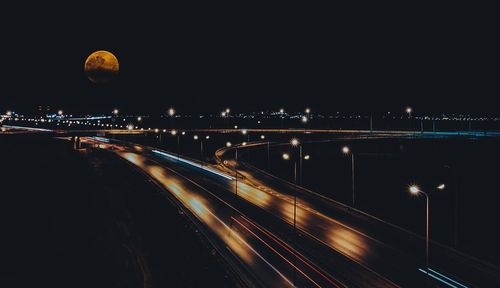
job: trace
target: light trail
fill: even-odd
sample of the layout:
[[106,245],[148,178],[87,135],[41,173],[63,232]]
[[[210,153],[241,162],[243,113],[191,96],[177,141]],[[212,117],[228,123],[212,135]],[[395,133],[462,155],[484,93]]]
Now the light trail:
[[[273,234],[260,227],[254,223],[250,220],[243,216],[241,217],[244,219],[253,226],[260,231],[265,234],[275,242],[278,244],[290,253],[297,257],[297,258],[311,269],[317,273],[330,283],[336,287],[348,287],[341,283],[337,283],[330,279],[330,277],[335,278],[330,275],[326,276],[322,272],[312,265],[306,259],[306,258],[294,249],[293,250],[286,244],[283,241]],[[337,286],[340,285],[342,286]]]
[[188,164],[212,173],[229,180],[234,180],[235,178],[210,167],[206,167],[192,161],[179,157],[176,155],[172,155],[168,153],[154,149],[153,148],[152,152],[166,157],[178,161]]
[[265,241],[248,228],[248,227],[233,217],[231,218],[256,238],[264,244],[275,253],[283,259],[296,271],[297,271],[305,277],[312,283],[317,287],[322,287],[300,269],[284,256],[271,246]]
[[442,277],[443,277],[448,280],[464,288],[468,288],[468,287],[448,277],[430,268],[426,268],[436,274],[441,276]]
[[423,273],[453,288],[460,288],[460,287],[464,288],[468,288],[468,287],[444,275],[430,268],[427,268],[427,270],[420,268],[418,270]]

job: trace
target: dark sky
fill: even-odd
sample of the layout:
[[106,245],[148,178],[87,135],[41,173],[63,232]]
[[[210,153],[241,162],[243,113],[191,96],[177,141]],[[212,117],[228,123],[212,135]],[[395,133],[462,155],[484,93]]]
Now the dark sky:
[[[302,110],[306,105],[317,111],[373,111],[400,110],[410,104],[417,111],[467,111],[500,112],[495,104],[499,95],[498,81],[499,23],[492,7],[448,6],[364,6],[344,7],[296,6],[224,6],[154,7],[138,3],[129,7],[88,4],[84,7],[51,7],[44,4],[37,7],[9,7],[1,12],[2,37],[1,44],[3,75],[0,87],[0,109],[29,109],[39,105],[50,105],[74,112],[107,112],[115,106],[130,112],[156,112],[172,106],[184,111],[219,111],[229,105],[233,110],[274,109]],[[93,51],[102,49],[112,51],[120,59],[120,78],[108,86],[89,83],[83,71],[84,59]]]

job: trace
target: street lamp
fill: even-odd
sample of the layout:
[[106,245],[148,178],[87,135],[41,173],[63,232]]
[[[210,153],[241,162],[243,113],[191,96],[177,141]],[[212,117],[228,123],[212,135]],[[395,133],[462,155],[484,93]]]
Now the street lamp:
[[[293,213],[293,226],[294,232],[296,229],[296,213],[297,193],[295,189],[294,188]],[[295,159],[294,164],[294,181],[297,186],[297,162]],[[282,158],[287,161],[291,159],[290,155],[287,153],[283,153]]]
[[168,109],[168,114],[170,118],[170,127],[173,128],[174,126],[174,118],[173,118],[176,112],[174,108],[173,109],[172,107]]
[[285,160],[289,160],[290,159],[290,155],[287,153],[283,153],[282,158]]
[[[244,147],[247,143],[248,142],[250,142],[250,135],[247,130],[248,129],[244,129],[240,132],[244,135],[247,135],[247,141],[245,142],[242,143],[244,143],[243,145]],[[248,152],[248,158],[250,161],[251,156],[250,149]]]
[[408,113],[408,129],[411,130],[411,119],[412,109],[411,107],[407,107],[406,110],[407,115]]
[[299,176],[299,181],[302,186],[302,146],[300,142],[297,138],[292,138],[290,141],[291,146],[294,147],[299,147],[299,167],[300,171]]
[[[200,157],[201,155],[200,162],[200,166],[203,166],[203,141],[204,140],[200,139]],[[199,139],[198,135],[194,135],[193,138],[194,140],[198,140]]]
[[355,205],[355,168],[354,157],[354,153],[349,150],[351,149],[347,146],[343,146],[342,148],[342,152],[346,155],[351,155],[351,165],[352,191],[352,207],[356,206]]
[[112,112],[114,115],[118,115],[119,111],[116,107]]
[[284,111],[284,110],[282,107],[279,111],[280,115],[281,128],[283,128]]
[[63,110],[59,110],[57,114],[59,115],[57,116],[62,116],[63,114]]
[[140,122],[142,121],[142,117],[140,115],[138,118],[137,116],[137,121]]
[[423,191],[416,185],[411,185],[409,188],[409,192],[414,195],[416,195],[421,194],[425,196],[426,200],[426,250],[426,269],[428,268],[429,264],[429,197],[427,193]]
[[172,117],[174,116],[176,111],[175,110],[174,108],[169,108],[168,110],[168,114],[171,118]]
[[[180,155],[180,136],[176,130],[174,129],[175,130],[171,130],[170,134],[175,137],[176,135],[177,137],[177,162],[179,161]],[[182,135],[184,135],[183,133]]]

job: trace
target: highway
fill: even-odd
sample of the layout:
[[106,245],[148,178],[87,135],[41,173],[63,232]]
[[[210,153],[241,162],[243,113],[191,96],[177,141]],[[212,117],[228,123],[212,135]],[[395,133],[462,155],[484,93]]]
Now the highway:
[[[294,185],[283,181],[249,166],[239,165],[238,190],[236,195],[234,172],[234,161],[222,151],[218,153],[226,167],[203,166],[198,162],[161,151],[133,144],[132,150],[119,155],[147,171],[166,169],[185,181],[196,184],[204,193],[198,193],[199,199],[218,199],[210,202],[210,207],[217,207],[222,211],[229,209],[233,215],[209,209],[224,223],[245,237],[244,254],[254,254],[264,265],[256,268],[254,260],[250,266],[254,272],[267,269],[275,274],[264,277],[263,283],[277,283],[276,276],[288,285],[304,283],[305,287],[328,287],[338,285],[351,287],[487,287],[492,283],[499,284],[498,271],[491,271],[490,267],[438,245],[433,246],[434,257],[429,271],[424,268],[422,256],[423,241],[417,236],[352,210],[347,210],[345,206],[330,201]],[[297,221],[295,233],[293,227],[293,195],[297,195]],[[168,183],[163,177],[163,173],[147,173],[160,183]],[[214,221],[210,220],[207,227],[212,230]],[[228,247],[232,247],[231,241],[223,238]],[[131,149],[119,144],[120,149]],[[167,184],[165,190],[173,191]],[[260,271],[254,275],[264,275]],[[193,191],[192,187],[184,189]],[[136,161],[137,156],[142,160]]]
[[[264,192],[252,196],[252,193],[259,191],[244,183],[239,183],[239,195],[234,194],[234,178],[230,175],[222,173],[218,174],[194,161],[184,158],[178,162],[176,155],[134,144],[117,143],[104,138],[84,138],[84,142],[97,142],[100,148],[109,150],[138,167],[159,184],[172,196],[190,211],[204,227],[213,243],[226,247],[256,283],[264,287],[400,287],[389,280],[368,268],[347,258],[343,255],[307,235],[294,233],[288,221],[282,219],[288,212],[290,205],[281,201],[275,201]],[[246,198],[253,198],[260,206],[248,202]],[[280,211],[280,217],[273,216],[273,211]],[[268,211],[262,210],[262,206],[274,208]]]
[[[235,147],[220,149],[216,154],[219,165],[211,165],[154,148],[100,137],[82,137],[82,143],[110,151],[133,165],[164,189],[166,197],[172,198],[185,208],[211,243],[239,274],[245,274],[245,283],[262,287],[489,287],[500,287],[499,269],[436,243],[431,244],[431,259],[429,267],[424,266],[422,238],[392,225],[268,174],[244,163],[237,163],[232,159],[233,153],[226,153]],[[296,196],[296,229],[293,228],[294,198]],[[238,171],[238,181],[236,181],[235,167]]]
[[[425,266],[424,251],[425,243],[423,238],[410,232],[362,212],[291,183],[275,177],[248,164],[239,162],[237,166],[241,182],[249,183],[260,190],[284,200],[292,205],[294,196],[297,195],[297,224],[299,228],[313,237],[350,258],[371,268],[404,287],[413,286],[422,275],[416,275],[416,271],[425,275],[422,270],[426,271]],[[474,287],[500,286],[500,270],[494,266],[471,257],[437,243],[431,243],[431,259],[430,266],[433,276],[438,276],[430,281],[445,287],[470,287],[462,283],[468,283]],[[236,164],[232,158],[235,152],[225,153],[236,147],[219,149],[216,156],[219,162],[234,171]],[[252,146],[238,146],[238,149],[243,150]],[[254,145],[268,145],[265,143],[255,143]]]

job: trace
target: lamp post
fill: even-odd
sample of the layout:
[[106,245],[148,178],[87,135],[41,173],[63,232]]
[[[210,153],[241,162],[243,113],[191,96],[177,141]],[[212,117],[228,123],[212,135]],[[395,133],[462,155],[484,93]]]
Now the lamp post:
[[[299,149],[299,182],[301,186],[302,184],[302,146],[300,142],[297,138],[294,138],[290,140],[290,145],[291,143],[292,147],[298,147]],[[298,184],[296,180],[296,184]]]
[[[235,148],[235,163],[234,167],[235,173],[235,194],[237,197],[238,193],[238,172],[237,168],[238,160],[238,151],[236,146]],[[228,148],[232,147],[232,143],[228,141],[227,143],[226,141],[226,147]]]
[[427,270],[429,262],[429,197],[427,193],[421,190],[420,189],[417,185],[413,185],[409,187],[409,190],[411,194],[416,195],[421,194],[425,196],[426,202],[426,245],[425,249],[426,259],[426,270]]
[[[247,136],[247,140],[248,141],[244,142],[243,146],[244,146],[248,143],[250,142],[250,135],[247,129],[242,129],[241,131],[242,135],[246,135]],[[250,161],[251,156],[251,152],[250,149],[247,149],[248,155],[248,160]]]
[[[296,230],[296,192],[294,188],[294,190],[293,207],[293,225],[294,233]],[[297,162],[295,159],[294,164],[294,181],[296,185],[297,183]],[[290,155],[288,153],[284,153],[282,156],[283,159],[287,161],[291,159]]]
[[[203,140],[200,139],[200,166],[203,166]],[[194,135],[193,138],[195,140],[199,140],[199,139],[198,135]]]
[[279,111],[280,115],[281,128],[283,128],[284,113],[284,109],[282,107]]
[[226,108],[223,112],[225,116],[226,122],[226,124],[227,128],[229,124],[229,120],[228,117],[229,119],[230,109],[228,108]]
[[411,130],[411,119],[412,109],[411,107],[407,107],[406,110],[407,115],[408,113],[408,129]]
[[[297,186],[298,185],[297,168],[299,166],[300,171],[299,174],[300,183],[302,183],[302,146],[297,138],[293,138],[292,140],[291,138],[290,144],[294,147],[299,147],[299,165],[298,165],[297,164],[297,159],[298,158],[294,157],[294,182]],[[294,232],[296,229],[296,218],[297,212],[296,214],[297,202],[297,192],[295,188],[294,190],[293,211],[293,224]],[[285,160],[290,160],[291,158],[290,154],[286,153],[284,153],[281,157]],[[306,160],[310,159],[309,158],[309,155],[308,154]]]
[[174,108],[172,107],[168,109],[168,113],[170,120],[170,128],[173,128],[174,124],[173,126],[173,120],[176,112]]
[[[429,233],[429,206],[430,208],[429,199],[429,194],[423,191],[416,185],[411,185],[409,188],[409,192],[414,195],[418,195],[420,194],[425,196],[426,202],[426,236],[425,251],[426,271],[429,266],[429,244],[430,240]],[[441,184],[436,187],[439,190],[444,190],[446,186],[444,185],[446,184]]]
[[356,206],[355,205],[355,169],[354,154],[350,149],[348,146],[344,146],[343,148],[342,146],[342,152],[347,155],[351,154],[351,171],[352,193],[352,207]]
[[171,130],[171,135],[175,137],[176,135],[177,137],[177,162],[179,162],[180,154],[180,136],[176,130]]
[[[270,141],[267,141],[267,168],[269,172],[270,170]],[[262,140],[266,138],[265,137],[264,135],[261,135],[261,138]]]

